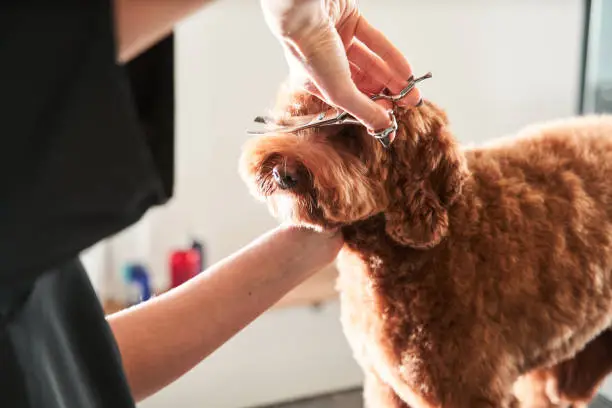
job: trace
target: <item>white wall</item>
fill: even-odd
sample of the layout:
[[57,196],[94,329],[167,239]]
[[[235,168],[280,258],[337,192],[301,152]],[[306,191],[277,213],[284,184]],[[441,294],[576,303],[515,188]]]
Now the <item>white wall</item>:
[[[513,131],[531,122],[574,114],[578,100],[582,22],[582,0],[360,0],[363,13],[389,36],[409,58],[417,74],[432,71],[435,77],[420,86],[424,95],[446,108],[459,138],[465,142],[478,142]],[[237,162],[247,129],[255,116],[265,112],[287,70],[280,48],[265,27],[256,1],[219,0],[179,27],[177,34],[177,115],[178,127],[176,196],[168,207],[150,212],[143,222],[148,223],[150,260],[159,285],[165,285],[164,271],[168,252],[174,246],[187,244],[188,233],[196,233],[206,242],[210,262],[214,262],[229,254],[275,224],[264,207],[249,196],[237,173]],[[163,407],[178,403],[182,407],[239,407],[359,383],[360,375],[348,352],[337,321],[337,305],[331,304],[320,312],[299,309],[274,312],[264,316],[208,360],[175,384],[142,404],[143,408]]]

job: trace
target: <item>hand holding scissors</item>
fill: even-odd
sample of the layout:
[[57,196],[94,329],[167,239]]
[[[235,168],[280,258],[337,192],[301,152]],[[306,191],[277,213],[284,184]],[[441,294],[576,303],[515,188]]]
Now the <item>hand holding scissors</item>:
[[[390,103],[386,100],[367,97],[379,94],[385,89],[396,95],[406,88],[413,77],[411,66],[399,50],[378,30],[371,25],[359,12],[356,0],[261,0],[266,22],[283,46],[293,79],[299,82],[304,89],[351,116],[368,128],[372,134],[382,132],[393,124],[388,111]],[[418,88],[413,88],[398,104],[405,106],[415,106],[420,102],[421,96]]]

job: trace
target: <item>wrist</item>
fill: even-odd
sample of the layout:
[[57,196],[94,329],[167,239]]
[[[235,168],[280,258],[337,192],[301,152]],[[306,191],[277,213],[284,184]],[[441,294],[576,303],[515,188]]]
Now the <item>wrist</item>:
[[287,273],[302,273],[309,276],[319,271],[334,261],[343,244],[343,240],[339,231],[324,231],[320,232],[313,229],[301,226],[283,224],[279,226],[275,232],[276,238],[281,256],[285,257]]

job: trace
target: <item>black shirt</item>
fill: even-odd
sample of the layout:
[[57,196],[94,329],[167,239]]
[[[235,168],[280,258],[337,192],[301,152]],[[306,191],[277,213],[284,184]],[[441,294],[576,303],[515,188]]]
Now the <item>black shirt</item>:
[[164,204],[172,194],[173,176],[174,102],[173,65],[173,36],[167,38],[125,66],[117,64],[111,0],[92,0],[69,2],[38,2],[23,0],[12,5],[0,5],[0,285],[35,276],[42,270],[75,256],[84,249],[135,222],[152,206]]
[[123,67],[117,63],[112,4],[112,0],[86,0],[70,2],[39,2],[23,0],[0,2],[0,407],[133,407],[115,344],[94,291],[76,258],[82,250],[134,223],[151,207],[163,204],[172,196],[174,165],[174,86],[173,35],[169,36]]

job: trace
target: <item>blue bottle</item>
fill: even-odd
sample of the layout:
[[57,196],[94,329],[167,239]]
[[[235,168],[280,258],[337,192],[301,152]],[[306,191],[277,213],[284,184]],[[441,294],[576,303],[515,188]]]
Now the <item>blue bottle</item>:
[[130,285],[135,285],[138,289],[138,299],[135,299],[135,303],[145,302],[151,298],[151,289],[149,275],[145,266],[140,264],[131,264],[126,267],[125,272],[125,278],[126,282]]

